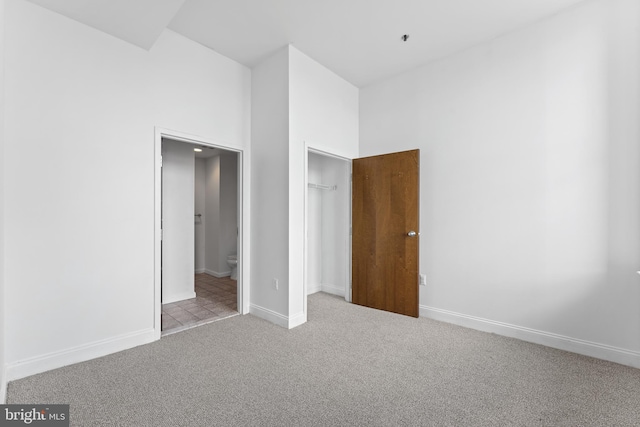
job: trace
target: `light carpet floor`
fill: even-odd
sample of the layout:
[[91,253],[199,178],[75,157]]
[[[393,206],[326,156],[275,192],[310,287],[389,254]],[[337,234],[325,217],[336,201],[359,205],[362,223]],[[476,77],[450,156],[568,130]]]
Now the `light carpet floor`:
[[185,331],[130,350],[9,383],[7,403],[70,403],[73,426],[640,426],[640,370],[529,343],[422,318],[415,319],[349,304],[334,296],[320,293],[308,297],[308,323],[288,331],[250,315],[240,316]]

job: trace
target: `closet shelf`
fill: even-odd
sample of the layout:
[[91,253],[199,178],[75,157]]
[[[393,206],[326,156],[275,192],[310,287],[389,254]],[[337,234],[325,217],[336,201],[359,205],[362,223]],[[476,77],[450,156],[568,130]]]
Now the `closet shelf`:
[[334,191],[332,190],[337,190],[337,185],[331,185],[333,186],[320,184],[308,183],[308,188],[312,188],[316,189]]

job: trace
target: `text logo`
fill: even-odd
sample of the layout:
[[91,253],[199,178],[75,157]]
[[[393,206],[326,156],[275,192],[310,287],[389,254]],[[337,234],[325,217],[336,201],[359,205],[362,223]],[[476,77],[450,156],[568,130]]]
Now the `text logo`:
[[23,426],[54,427],[69,427],[69,413],[70,405],[66,404],[55,404],[49,405],[37,404],[33,405],[11,404],[6,405],[0,405],[0,427]]

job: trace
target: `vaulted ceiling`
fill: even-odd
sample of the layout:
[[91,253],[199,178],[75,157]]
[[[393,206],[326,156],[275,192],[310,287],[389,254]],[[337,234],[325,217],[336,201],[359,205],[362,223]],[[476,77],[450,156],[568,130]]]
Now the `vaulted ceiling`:
[[[150,49],[164,29],[168,28],[247,66],[252,67],[285,45],[290,44],[353,84],[360,87],[476,45],[561,11],[584,0],[273,0],[28,0],[146,49]],[[410,35],[406,42],[401,39],[404,34]]]

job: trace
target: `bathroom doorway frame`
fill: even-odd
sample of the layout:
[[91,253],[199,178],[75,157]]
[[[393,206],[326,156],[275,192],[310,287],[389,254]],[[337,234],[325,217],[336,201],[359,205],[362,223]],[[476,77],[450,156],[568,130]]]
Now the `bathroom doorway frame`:
[[[305,321],[308,317],[307,309],[308,273],[308,255],[309,251],[308,244],[308,223],[309,207],[308,194],[309,190],[308,186],[309,182],[309,154],[315,154],[345,162],[349,165],[349,173],[351,176],[352,159],[346,155],[338,153],[334,150],[317,144],[305,141],[304,146],[304,216],[303,271],[303,310]],[[345,281],[345,293],[344,297],[345,301],[351,303],[351,241],[352,237],[351,228],[351,194],[352,190],[351,185],[351,179],[349,179],[349,197],[348,210],[349,232],[347,244],[346,259],[347,265]]]
[[207,146],[237,153],[238,159],[238,244],[237,256],[240,266],[237,273],[237,307],[240,314],[249,314],[249,294],[250,256],[249,251],[250,205],[250,190],[248,184],[250,180],[249,152],[243,148],[235,146],[222,142],[182,132],[156,127],[154,142],[154,259],[153,326],[155,339],[161,339],[161,314],[162,310],[161,293],[161,255],[162,233],[161,223],[162,207],[161,201],[162,177],[162,139],[164,138],[196,145]]

